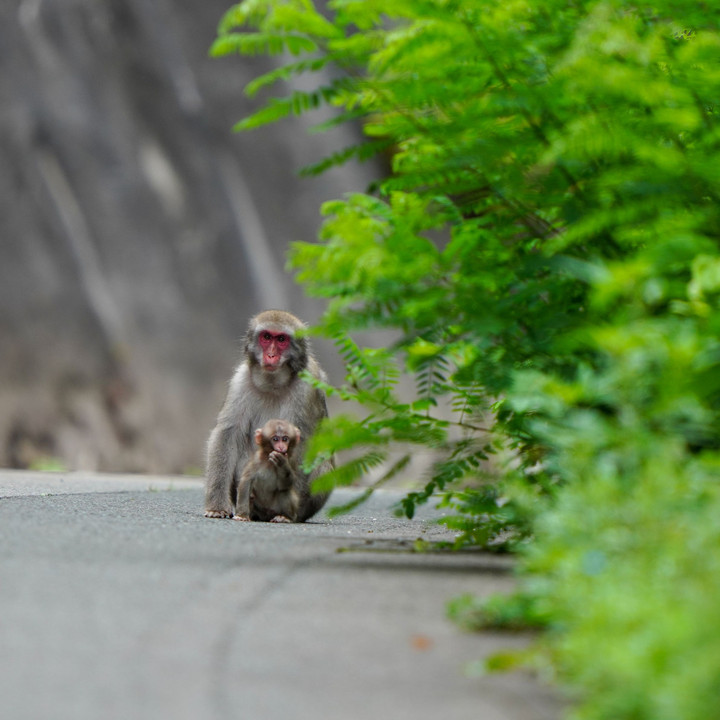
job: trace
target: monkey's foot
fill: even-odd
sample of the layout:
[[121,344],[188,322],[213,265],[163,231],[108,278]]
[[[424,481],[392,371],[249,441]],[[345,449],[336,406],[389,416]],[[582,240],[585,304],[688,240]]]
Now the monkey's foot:
[[251,520],[250,517],[243,515],[235,515],[232,520],[239,521],[245,521],[249,522]]
[[232,511],[213,511],[207,510],[204,514],[205,517],[210,518],[232,518],[233,516]]
[[289,523],[293,522],[290,519],[283,515],[277,515],[271,519],[270,522],[277,523]]

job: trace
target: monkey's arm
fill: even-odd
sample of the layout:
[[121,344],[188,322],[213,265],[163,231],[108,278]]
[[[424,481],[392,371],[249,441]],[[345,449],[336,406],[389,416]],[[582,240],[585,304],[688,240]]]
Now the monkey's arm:
[[218,425],[212,432],[208,442],[205,507],[205,516],[215,518],[229,518],[233,516],[232,484],[238,461],[238,450],[234,427]]
[[276,468],[277,485],[277,489],[283,491],[289,490],[293,485],[298,486],[298,474],[287,456],[274,451],[269,454],[269,459]]
[[236,485],[239,473],[237,468],[242,468],[251,456],[250,438],[242,439],[251,420],[250,414],[253,407],[248,388],[248,371],[247,362],[243,362],[236,369],[231,380],[226,398],[208,442],[206,474],[205,516],[210,517],[232,517],[236,498]]

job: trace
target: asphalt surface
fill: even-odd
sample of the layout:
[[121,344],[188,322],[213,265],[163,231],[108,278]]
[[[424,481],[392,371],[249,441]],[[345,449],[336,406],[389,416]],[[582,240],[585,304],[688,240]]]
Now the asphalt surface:
[[[0,716],[4,720],[210,720],[231,718],[349,720],[373,718],[399,720],[559,720],[562,706],[553,692],[525,673],[478,677],[468,674],[467,665],[494,652],[526,644],[528,637],[495,633],[465,634],[445,618],[446,600],[467,591],[481,596],[511,589],[514,583],[508,558],[477,554],[421,554],[408,551],[416,539],[436,540],[453,536],[431,521],[438,513],[428,509],[411,521],[395,518],[389,510],[401,495],[390,491],[379,493],[352,514],[330,520],[323,514],[300,526],[205,519],[202,515],[202,486],[200,481],[178,478],[29,473],[0,470]],[[336,491],[330,504],[348,500],[354,491]]]

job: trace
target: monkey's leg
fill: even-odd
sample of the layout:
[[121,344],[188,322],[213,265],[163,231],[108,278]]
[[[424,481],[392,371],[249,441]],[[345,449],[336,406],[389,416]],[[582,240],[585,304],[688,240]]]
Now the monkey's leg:
[[300,496],[297,490],[293,486],[289,491],[277,493],[273,503],[273,511],[269,521],[276,523],[294,523],[298,521],[298,513],[300,506]]
[[234,520],[243,521],[251,521],[251,502],[252,478],[248,476],[244,473],[240,480],[237,490],[237,501],[235,511]]
[[325,504],[330,494],[329,492],[319,493],[312,494],[310,490],[313,481],[321,475],[333,469],[334,465],[332,461],[326,461],[309,476],[305,476],[301,488],[297,520],[297,522],[304,522],[318,512]]

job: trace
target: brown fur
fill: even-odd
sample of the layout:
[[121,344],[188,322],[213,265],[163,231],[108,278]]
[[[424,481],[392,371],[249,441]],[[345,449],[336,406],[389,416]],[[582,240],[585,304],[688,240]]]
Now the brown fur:
[[244,468],[238,487],[238,495],[234,520],[252,520],[276,522],[297,522],[302,501],[303,485],[298,469],[295,457],[295,449],[301,437],[300,432],[295,426],[282,420],[272,419],[264,427],[255,431],[255,440],[258,447],[254,455]]

